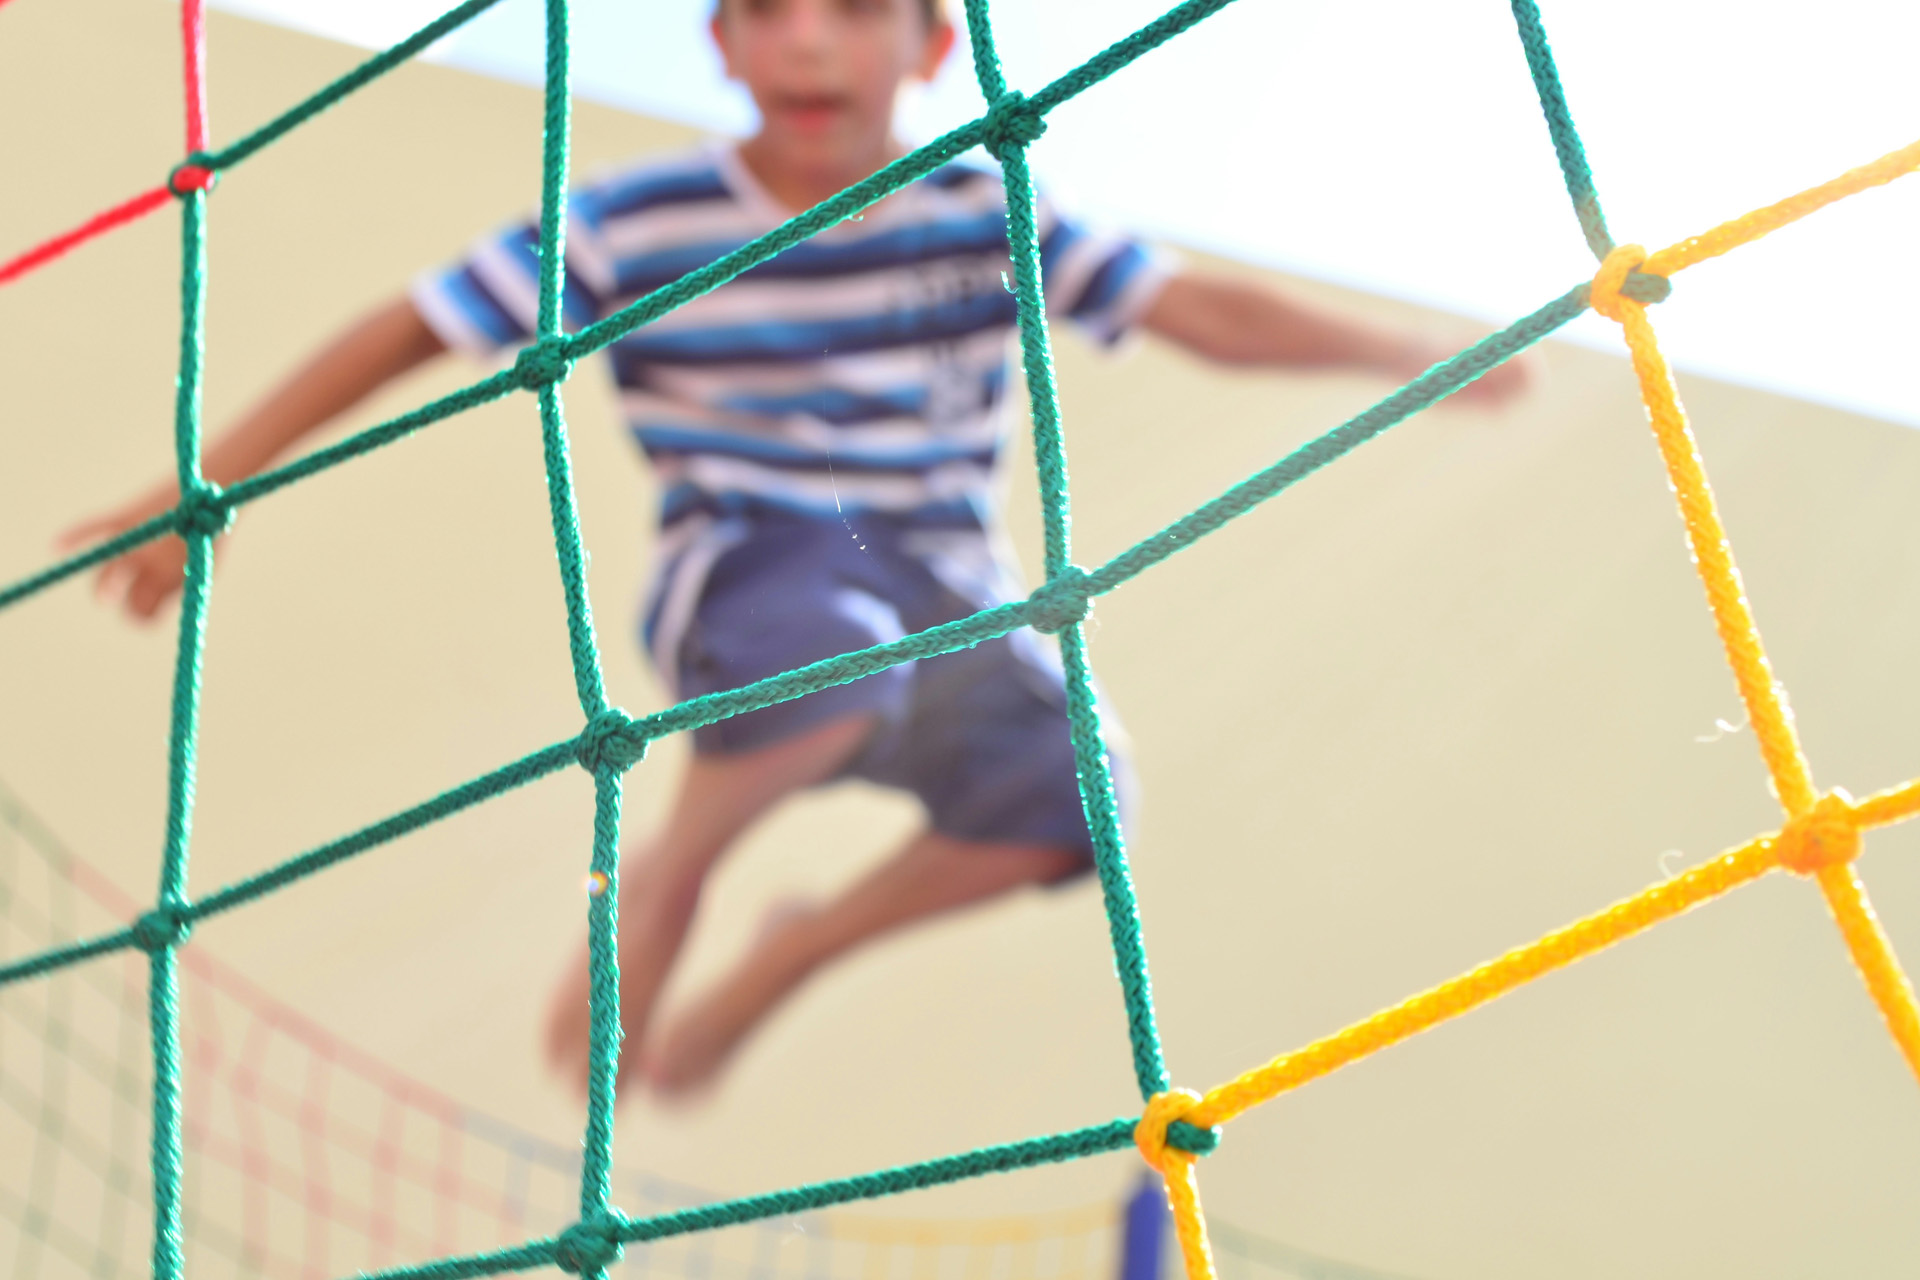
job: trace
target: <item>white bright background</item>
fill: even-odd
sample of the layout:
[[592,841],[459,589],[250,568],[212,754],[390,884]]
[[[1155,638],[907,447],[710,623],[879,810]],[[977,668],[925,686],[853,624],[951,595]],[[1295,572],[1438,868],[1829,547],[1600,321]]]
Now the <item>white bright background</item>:
[[[1034,156],[1039,173],[1075,208],[1153,236],[1502,323],[1539,306],[1593,270],[1562,189],[1507,6],[1495,0],[1241,0],[1058,111]],[[1832,0],[1816,6],[1696,0],[1546,0],[1545,18],[1615,237],[1657,248],[1920,138],[1920,84],[1910,61],[1920,42],[1920,7],[1905,0]],[[1690,270],[1655,316],[1670,354],[1682,367],[1920,425],[1920,386],[1910,372],[1920,324],[1910,299],[1920,280],[1920,176],[1856,198],[1722,261]],[[575,0],[576,91],[584,97],[734,134],[751,128],[746,98],[723,80],[704,31],[711,0]],[[996,25],[1011,82],[1030,91],[1167,8],[1169,0],[999,0]],[[374,48],[393,42],[437,16],[446,0],[215,0],[222,8]],[[434,60],[518,81],[539,82],[544,50],[541,0],[508,0],[435,48]],[[963,51],[904,112],[903,130],[921,140],[978,114],[980,103]],[[1581,342],[1617,343],[1606,322],[1587,315],[1567,332]]]

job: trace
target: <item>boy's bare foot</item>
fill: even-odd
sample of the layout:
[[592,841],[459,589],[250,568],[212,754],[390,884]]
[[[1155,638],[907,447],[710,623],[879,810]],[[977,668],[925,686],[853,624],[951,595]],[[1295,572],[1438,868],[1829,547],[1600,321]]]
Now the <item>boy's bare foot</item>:
[[[625,860],[619,919],[620,1002],[625,1036],[616,1083],[623,1087],[640,1074],[641,1052],[649,1021],[694,917],[708,871],[737,835],[786,794],[832,776],[872,734],[875,718],[864,714],[833,720],[771,746],[733,755],[696,756],[689,765],[665,828]],[[587,950],[581,946],[554,997],[547,1024],[547,1055],[555,1071],[584,1096],[588,1075],[590,1013]]]
[[[616,1089],[623,1092],[639,1072],[639,1049],[658,995],[670,969],[697,898],[698,885],[664,886],[638,872],[623,894],[620,956],[620,999],[623,1039],[616,1075]],[[556,991],[549,1013],[546,1047],[550,1067],[584,1099],[589,1079],[591,1010],[589,1000],[590,978],[587,953],[583,947]]]
[[[591,1012],[589,999],[590,977],[584,955],[572,965],[556,989],[550,1005],[545,1046],[549,1067],[582,1099],[588,1094]],[[631,1045],[623,1044],[621,1067],[624,1076],[633,1057]]]
[[[573,965],[557,988],[550,1007],[545,1048],[549,1066],[582,1099],[588,1094],[591,1012],[589,998],[590,977],[584,956]],[[627,1032],[624,1036],[616,1079],[616,1089],[624,1090],[637,1059],[631,1030],[635,1025],[635,1011],[628,1007],[626,974],[622,969],[622,1020]]]
[[750,952],[719,982],[696,997],[689,1006],[670,1019],[643,1056],[641,1070],[652,1091],[666,1097],[688,1097],[712,1083],[737,1048],[777,1005],[799,985],[811,968],[804,937],[817,909],[811,903],[790,898],[769,909]]

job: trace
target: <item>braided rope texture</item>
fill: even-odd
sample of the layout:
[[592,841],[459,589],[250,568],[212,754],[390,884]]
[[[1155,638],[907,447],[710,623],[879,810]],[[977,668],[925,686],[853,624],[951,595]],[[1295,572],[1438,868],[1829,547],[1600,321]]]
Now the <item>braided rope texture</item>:
[[[0,266],[0,283],[40,266],[84,240],[173,200],[182,210],[181,340],[174,438],[181,504],[174,510],[0,590],[1,609],[159,536],[181,536],[188,549],[169,739],[168,807],[156,905],[127,928],[0,965],[2,985],[127,949],[147,952],[153,1077],[154,1280],[182,1280],[178,951],[197,921],[257,899],[427,824],[573,764],[595,777],[595,823],[589,866],[609,889],[590,898],[591,1072],[578,1221],[560,1234],[489,1253],[443,1258],[377,1273],[381,1280],[449,1280],[550,1267],[600,1280],[625,1245],[1135,1146],[1165,1180],[1189,1280],[1215,1276],[1195,1167],[1231,1118],[1781,868],[1815,880],[1901,1053],[1920,1076],[1920,1008],[1854,869],[1863,831],[1920,814],[1920,779],[1857,802],[1840,789],[1819,793],[1750,609],[1687,418],[1645,308],[1667,297],[1672,274],[1769,233],[1834,201],[1920,169],[1920,142],[1656,253],[1612,241],[1535,0],[1509,0],[1578,225],[1601,267],[1585,281],[1091,571],[1071,562],[1068,474],[1042,289],[1028,146],[1043,134],[1049,111],[1230,4],[1232,0],[1187,0],[1029,96],[1007,85],[985,0],[964,2],[985,112],[764,235],[570,336],[560,326],[570,109],[568,0],[548,0],[538,333],[512,368],[224,491],[199,474],[207,202],[221,174],[495,4],[469,0],[231,145],[208,150],[201,0],[182,0],[187,117],[185,157],[162,185]],[[1713,618],[1785,818],[1782,827],[1309,1045],[1281,1055],[1203,1094],[1172,1087],[1156,1025],[1143,932],[1117,816],[1082,628],[1092,601],[1521,352],[1590,307],[1620,324]],[[1144,1114],[865,1174],[635,1219],[611,1204],[610,1156],[619,1033],[616,909],[622,778],[653,740],[1005,634],[1026,625],[1058,635],[1066,671],[1069,719]],[[1026,600],[636,718],[607,703],[594,634],[560,385],[574,362],[868,206],[977,145],[991,153],[1005,172],[1010,250],[1044,521],[1046,582]],[[583,731],[197,901],[187,894],[200,681],[214,542],[239,506],[473,407],[524,390],[538,399],[550,510]]]

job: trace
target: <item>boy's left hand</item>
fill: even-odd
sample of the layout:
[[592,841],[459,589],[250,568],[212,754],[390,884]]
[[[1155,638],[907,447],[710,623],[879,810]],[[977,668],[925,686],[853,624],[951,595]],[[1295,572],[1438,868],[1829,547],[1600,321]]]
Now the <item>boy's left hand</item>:
[[[1483,409],[1499,408],[1517,400],[1533,386],[1538,373],[1538,358],[1530,352],[1522,352],[1483,374],[1441,403],[1447,403],[1457,399],[1460,403]],[[1404,382],[1410,381],[1431,367],[1458,354],[1458,349],[1433,343],[1417,342],[1408,344],[1408,355],[1389,372]]]
[[[1144,328],[1198,356],[1230,366],[1366,372],[1404,384],[1459,350],[1403,330],[1340,314],[1308,304],[1256,281],[1182,270],[1165,281],[1139,318]],[[1455,395],[1466,403],[1485,409],[1505,404],[1519,396],[1532,381],[1533,360],[1524,353],[1485,374]]]
[[[163,536],[131,549],[105,562],[94,575],[95,597],[124,606],[128,616],[142,622],[152,622],[164,605],[182,589],[187,558],[185,544],[176,536]],[[164,481],[151,490],[113,510],[88,518],[62,532],[55,545],[61,550],[71,552],[107,540],[172,509],[178,501],[178,487],[173,481]]]

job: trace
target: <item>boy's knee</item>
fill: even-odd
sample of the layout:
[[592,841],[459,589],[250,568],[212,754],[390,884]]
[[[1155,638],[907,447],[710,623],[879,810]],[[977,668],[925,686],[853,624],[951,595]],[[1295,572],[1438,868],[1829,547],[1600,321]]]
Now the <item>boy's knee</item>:
[[1076,879],[1092,870],[1094,865],[1090,857],[1080,850],[1055,847],[1036,850],[1036,855],[1029,865],[1031,873],[1028,882],[1039,886],[1054,886]]
[[972,839],[935,831],[928,837],[937,843],[945,857],[979,875],[1010,888],[1026,885],[1054,885],[1074,878],[1092,869],[1092,861],[1084,851],[1063,845],[1006,842]]

